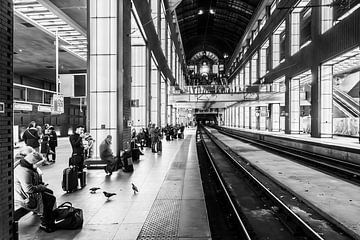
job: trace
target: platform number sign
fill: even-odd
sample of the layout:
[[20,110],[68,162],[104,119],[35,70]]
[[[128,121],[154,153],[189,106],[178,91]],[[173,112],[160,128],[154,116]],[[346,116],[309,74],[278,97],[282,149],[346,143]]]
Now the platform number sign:
[[56,114],[60,114],[64,113],[64,97],[61,95],[54,94],[53,96],[52,103],[52,107],[51,109],[52,113]]
[[1,102],[0,103],[0,113],[5,113],[5,103]]

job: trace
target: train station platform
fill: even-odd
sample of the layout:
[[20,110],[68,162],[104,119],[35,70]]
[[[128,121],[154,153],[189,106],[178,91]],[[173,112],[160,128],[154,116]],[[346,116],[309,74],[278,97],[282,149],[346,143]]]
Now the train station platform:
[[[152,153],[150,148],[144,148],[144,154],[139,161],[134,163],[134,173],[126,173],[121,171],[115,172],[110,176],[106,176],[104,170],[87,170],[87,187],[67,195],[61,188],[62,172],[67,166],[71,147],[67,138],[60,138],[56,163],[42,168],[44,175],[44,180],[54,191],[58,204],[69,201],[76,207],[83,209],[84,213],[84,224],[81,230],[58,230],[52,233],[46,233],[39,229],[40,221],[39,217],[30,213],[22,218],[19,223],[19,239],[23,240],[34,239],[84,239],[101,240],[114,239],[118,240],[151,239],[177,239],[181,240],[192,239],[211,239],[211,235],[208,220],[197,155],[195,135],[196,129],[185,129],[185,138],[168,142],[163,139],[163,153]],[[117,194],[108,200],[101,191],[113,192]],[[139,193],[134,194],[131,186],[132,182],[139,188]],[[88,189],[92,187],[100,187],[96,194],[91,194]]]
[[358,164],[360,164],[360,146],[359,139],[351,137],[334,136],[331,138],[318,138],[312,137],[308,134],[286,134],[282,131],[278,132],[273,132],[249,129],[239,128],[233,127],[223,126],[219,128],[229,131],[235,131],[238,135],[253,139],[271,143],[305,151],[318,154],[329,157],[344,160]]
[[[294,196],[307,204],[331,221],[334,224],[349,234],[355,239],[360,239],[360,223],[359,219],[360,211],[360,186],[335,177],[314,169],[295,162],[289,159],[261,149],[253,145],[219,133],[216,129],[207,128],[214,136],[252,166],[294,195]],[[307,221],[316,221],[309,214],[298,209],[291,209]]]

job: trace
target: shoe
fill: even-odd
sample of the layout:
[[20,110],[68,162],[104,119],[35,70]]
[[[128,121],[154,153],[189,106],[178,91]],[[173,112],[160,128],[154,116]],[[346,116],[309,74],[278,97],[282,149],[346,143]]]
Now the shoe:
[[51,227],[47,225],[43,224],[40,224],[40,229],[48,233],[54,232],[56,230],[55,227]]
[[110,172],[109,171],[108,176],[111,176],[112,174],[112,172]]
[[106,168],[105,166],[104,169],[104,170],[107,175],[109,173]]

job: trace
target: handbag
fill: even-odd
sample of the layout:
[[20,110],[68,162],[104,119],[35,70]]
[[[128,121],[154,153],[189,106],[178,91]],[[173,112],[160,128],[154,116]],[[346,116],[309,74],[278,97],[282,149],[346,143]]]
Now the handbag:
[[82,227],[83,223],[83,213],[82,209],[76,208],[74,208],[70,202],[65,202],[53,211],[55,219],[55,225],[56,229],[77,229]]

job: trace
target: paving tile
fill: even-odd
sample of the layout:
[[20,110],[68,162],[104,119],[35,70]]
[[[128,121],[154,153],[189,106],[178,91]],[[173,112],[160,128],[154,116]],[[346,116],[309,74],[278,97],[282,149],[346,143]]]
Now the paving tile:
[[125,224],[121,224],[121,225],[113,239],[116,240],[135,240],[137,237],[141,229],[143,224],[141,223],[123,223]]
[[[67,167],[70,146],[68,138],[59,138],[59,146],[57,150],[58,161],[53,165],[42,167],[44,174],[44,179],[54,191],[58,205],[66,201],[72,202],[74,206],[83,209],[84,217],[84,224],[82,229],[76,230],[60,230],[49,234],[39,230],[39,216],[30,214],[21,219],[19,224],[20,240],[37,239],[92,239],[120,239],[128,240],[137,238],[157,197],[160,197],[158,201],[175,201],[180,203],[182,198],[196,198],[201,196],[202,191],[199,187],[200,176],[194,146],[194,137],[188,135],[187,139],[163,143],[164,151],[160,154],[153,154],[150,149],[144,149],[145,155],[141,157],[139,162],[134,163],[134,173],[114,172],[112,176],[107,177],[103,170],[87,170],[87,187],[67,195],[61,188],[62,170]],[[118,193],[107,202],[102,192],[105,191]],[[102,188],[95,194],[91,194],[88,189],[95,186]],[[139,193],[135,194],[131,188],[131,182],[139,188]],[[190,228],[185,224],[181,227]]]
[[206,210],[205,204],[205,200],[182,200],[181,203],[180,220],[178,236],[180,237],[195,238],[199,237],[202,238],[211,237],[210,229],[209,228]]
[[96,224],[98,225],[87,225],[82,228],[80,232],[76,234],[73,238],[75,240],[86,240],[90,239],[99,240],[112,240],[114,237],[120,226],[119,224],[107,224],[101,225]]
[[182,199],[204,199],[203,187],[199,179],[195,180],[192,180],[184,181],[184,185]]

